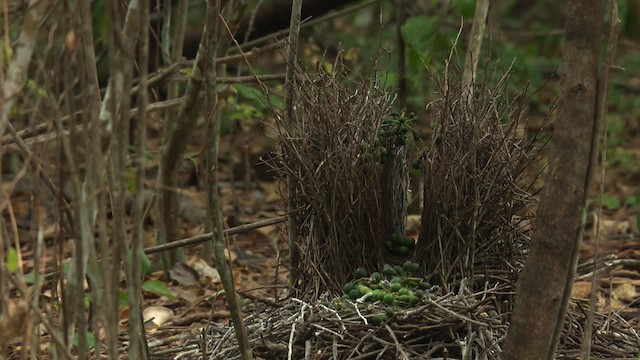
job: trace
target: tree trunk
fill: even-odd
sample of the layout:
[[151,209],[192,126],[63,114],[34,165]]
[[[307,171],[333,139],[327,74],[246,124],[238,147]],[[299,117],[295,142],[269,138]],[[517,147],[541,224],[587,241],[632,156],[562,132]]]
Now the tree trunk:
[[595,121],[599,63],[602,27],[606,2],[598,0],[569,0],[568,5],[568,17],[566,25],[566,39],[558,105],[558,114],[549,161],[549,169],[538,212],[528,260],[519,280],[514,311],[505,344],[503,359],[553,359],[562,328],[575,272],[576,262],[580,243],[581,217],[584,210],[590,180],[590,165],[591,153],[597,150],[597,140],[593,141]]

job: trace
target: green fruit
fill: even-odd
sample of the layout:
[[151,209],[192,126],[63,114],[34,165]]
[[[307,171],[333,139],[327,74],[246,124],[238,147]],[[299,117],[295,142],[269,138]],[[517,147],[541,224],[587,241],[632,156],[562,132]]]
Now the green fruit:
[[392,318],[395,314],[393,308],[388,307],[387,309],[386,307],[385,313],[388,318]]
[[391,251],[394,249],[394,245],[393,245],[392,241],[387,241],[386,244],[387,249]]
[[424,291],[422,290],[416,290],[414,293],[414,295],[418,298],[423,298],[424,296]]
[[415,273],[419,271],[420,269],[420,265],[417,263],[409,261],[406,261],[403,265],[403,270],[408,273]]
[[403,295],[401,295],[398,297],[398,301],[403,303],[410,304],[412,296],[407,294]]
[[401,283],[397,282],[391,284],[390,289],[393,292],[399,292],[403,287]]
[[399,276],[394,276],[390,281],[391,284],[396,283],[400,283],[402,282],[402,278],[398,277]]
[[415,296],[410,295],[410,301],[409,301],[411,305],[416,305],[419,301],[417,297]]
[[403,275],[404,273],[404,272],[401,266],[397,265],[392,266],[398,275]]
[[403,270],[406,272],[413,272],[413,262],[412,262],[408,260],[403,264]]
[[379,289],[375,290],[373,290],[373,297],[374,301],[378,301],[383,300],[383,299],[386,294],[387,293],[383,290]]
[[407,256],[410,250],[408,247],[404,246],[400,246],[396,248],[395,249],[397,254],[405,256],[406,254]]
[[379,325],[383,323],[386,319],[385,315],[381,314],[377,314],[369,317],[368,319],[372,325]]
[[394,295],[390,294],[386,294],[383,299],[384,303],[386,303],[388,305],[393,305],[395,303],[395,299]]
[[355,288],[355,285],[353,283],[349,282],[343,286],[343,290],[342,288],[344,294],[349,294],[350,291]]
[[355,300],[359,298],[360,296],[360,291],[359,293],[358,289],[352,289],[349,293],[349,297],[353,300]]
[[397,271],[391,265],[387,264],[385,264],[383,268],[383,273],[388,276],[394,276],[398,275]]
[[402,245],[401,242],[402,237],[399,234],[395,233],[391,235],[391,241],[394,246],[397,246]]
[[368,272],[364,267],[360,267],[356,269],[355,274],[355,278],[358,279],[366,277],[368,277]]
[[359,290],[360,295],[364,295],[372,292],[372,290],[368,287],[363,285],[359,285],[357,288],[358,292]]
[[401,288],[398,290],[398,294],[401,295],[410,295],[410,293],[411,293],[409,289],[405,288]]
[[375,272],[371,274],[371,278],[375,283],[379,282],[383,280],[383,276],[379,272]]
[[415,247],[415,241],[413,238],[409,237],[403,237],[402,236],[400,245],[402,246],[406,246],[407,248],[412,249]]
[[431,288],[431,284],[427,282],[423,281],[418,284],[418,288],[423,290],[427,290]]
[[388,151],[386,147],[381,147],[380,150],[380,154],[382,157],[386,157],[388,155]]

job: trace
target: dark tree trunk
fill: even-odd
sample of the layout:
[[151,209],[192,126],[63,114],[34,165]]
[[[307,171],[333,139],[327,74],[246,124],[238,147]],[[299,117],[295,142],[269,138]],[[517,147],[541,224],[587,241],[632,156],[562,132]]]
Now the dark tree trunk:
[[506,340],[503,359],[553,359],[564,320],[574,276],[580,240],[582,212],[585,206],[590,179],[590,162],[592,152],[597,150],[597,140],[592,142],[594,134],[602,28],[606,2],[599,0],[570,0],[568,4],[565,47],[555,130],[549,162],[549,170],[538,211],[529,256],[518,283],[515,308]]

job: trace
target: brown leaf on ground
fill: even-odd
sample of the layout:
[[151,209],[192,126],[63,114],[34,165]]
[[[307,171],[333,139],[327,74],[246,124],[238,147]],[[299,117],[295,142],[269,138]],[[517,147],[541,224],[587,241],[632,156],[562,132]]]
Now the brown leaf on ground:
[[27,310],[27,302],[13,299],[9,299],[7,306],[3,315],[0,319],[0,344],[5,344],[17,337],[21,336],[23,333],[26,320]]
[[182,263],[178,263],[168,270],[170,279],[174,281],[178,284],[184,286],[191,286],[196,285],[200,283],[199,274],[197,270],[186,264]]
[[591,281],[578,281],[573,284],[571,296],[573,298],[585,299],[589,299],[591,292],[592,288],[592,284]]
[[627,282],[620,285],[614,289],[611,295],[615,299],[627,302],[631,302],[632,301],[637,300],[640,295],[636,289],[636,285],[630,282]]

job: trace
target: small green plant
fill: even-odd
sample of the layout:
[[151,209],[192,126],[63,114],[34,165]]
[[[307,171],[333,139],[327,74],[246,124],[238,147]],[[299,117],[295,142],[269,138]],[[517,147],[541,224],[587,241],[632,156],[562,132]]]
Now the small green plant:
[[[164,284],[166,283],[156,280],[147,280],[142,283],[141,288],[142,290],[150,292],[160,296],[165,296],[169,298],[176,298],[168,287]],[[140,253],[141,270],[141,274],[143,277],[147,274],[150,269],[151,265],[150,261],[146,254],[142,250]],[[127,300],[126,302],[128,305],[128,296],[124,292],[122,300]],[[133,257],[133,251],[129,251],[129,255],[130,261]]]

